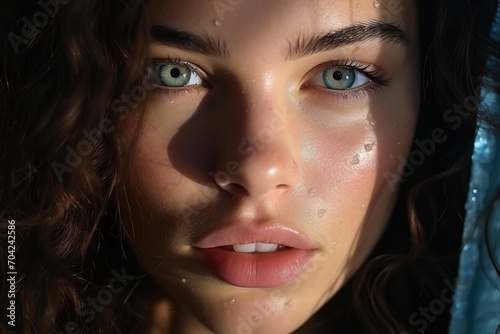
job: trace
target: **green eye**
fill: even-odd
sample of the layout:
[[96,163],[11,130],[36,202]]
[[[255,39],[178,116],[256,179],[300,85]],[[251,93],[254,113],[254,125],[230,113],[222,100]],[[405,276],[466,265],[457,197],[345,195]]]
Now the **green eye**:
[[157,64],[156,67],[156,71],[158,78],[159,83],[167,87],[181,87],[193,85],[198,85],[202,84],[202,80],[198,74],[186,64]]

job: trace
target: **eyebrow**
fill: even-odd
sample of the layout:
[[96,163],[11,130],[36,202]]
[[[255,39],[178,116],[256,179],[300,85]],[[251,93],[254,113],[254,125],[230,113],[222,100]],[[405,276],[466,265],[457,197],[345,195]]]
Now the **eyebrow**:
[[156,26],[151,27],[151,36],[153,41],[177,48],[187,51],[217,57],[228,59],[230,56],[227,44],[219,39],[215,39],[207,35],[203,37],[196,35],[192,33],[170,28],[165,26]]
[[[320,35],[315,35],[307,38],[302,36],[298,38],[294,45],[290,41],[286,58],[287,60],[291,60],[317,53],[328,51],[348,45],[375,39],[380,39],[385,42],[390,42],[399,45],[408,46],[409,40],[405,32],[392,24],[376,21],[374,22],[364,23],[346,27],[335,31]],[[177,48],[187,51],[226,59],[230,59],[230,53],[227,45],[223,40],[211,38],[208,34],[203,37],[192,33],[164,26],[154,25],[151,29],[151,36],[153,41]]]
[[290,43],[286,59],[291,60],[313,54],[332,50],[337,48],[356,43],[363,42],[375,39],[380,39],[383,41],[405,46],[409,45],[409,40],[405,32],[393,25],[388,23],[376,21],[346,27],[339,30],[321,35],[317,35],[306,38],[300,36],[294,44]]

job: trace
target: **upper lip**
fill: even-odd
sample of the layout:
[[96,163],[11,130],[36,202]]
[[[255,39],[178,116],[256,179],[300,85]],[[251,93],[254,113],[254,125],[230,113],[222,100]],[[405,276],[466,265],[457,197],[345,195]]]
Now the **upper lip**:
[[200,238],[193,246],[200,248],[212,248],[224,246],[246,244],[259,242],[276,244],[299,249],[317,249],[316,244],[299,232],[289,227],[277,224],[263,226],[248,224],[241,224],[235,223],[212,230]]

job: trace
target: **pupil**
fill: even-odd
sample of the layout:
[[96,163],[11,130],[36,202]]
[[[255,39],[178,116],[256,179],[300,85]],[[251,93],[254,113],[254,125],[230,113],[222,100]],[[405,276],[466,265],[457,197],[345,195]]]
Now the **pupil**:
[[173,68],[170,72],[170,73],[173,78],[177,78],[179,77],[181,73],[179,69],[177,68]]
[[339,71],[335,71],[333,74],[333,78],[336,80],[341,80],[342,78],[342,73]]

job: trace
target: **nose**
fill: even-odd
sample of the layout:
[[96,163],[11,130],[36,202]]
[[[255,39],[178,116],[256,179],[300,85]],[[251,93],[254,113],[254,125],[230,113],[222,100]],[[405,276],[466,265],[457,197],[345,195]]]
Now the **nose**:
[[219,140],[219,158],[216,165],[215,180],[219,187],[236,196],[243,196],[258,197],[273,192],[280,192],[296,187],[299,181],[299,168],[296,162],[293,135],[289,122],[269,103],[254,103],[243,109],[237,108],[243,112],[231,118],[238,124],[233,124],[233,130],[225,133],[221,132]]

